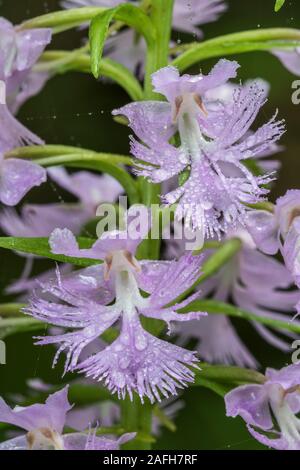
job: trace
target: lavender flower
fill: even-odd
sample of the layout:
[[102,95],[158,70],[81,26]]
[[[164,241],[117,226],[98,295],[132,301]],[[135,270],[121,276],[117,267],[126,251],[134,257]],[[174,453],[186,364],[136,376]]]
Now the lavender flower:
[[[241,416],[247,424],[247,428],[253,437],[263,444],[279,450],[300,450],[300,419],[296,417],[300,410],[300,397],[299,393],[300,379],[300,365],[290,365],[280,370],[266,369],[266,381],[262,384],[252,384],[240,386],[228,393],[225,397],[226,411],[227,415],[232,417]],[[273,423],[273,415],[277,423]]]
[[120,184],[109,175],[96,175],[90,172],[82,171],[70,174],[63,167],[53,167],[47,171],[52,180],[78,198],[78,203],[68,204],[57,203],[47,204],[25,204],[22,208],[20,216],[14,209],[4,209],[0,215],[0,226],[9,236],[28,237],[48,237],[55,228],[68,228],[78,235],[83,225],[96,215],[97,206],[104,202],[114,202],[123,190]]
[[[179,220],[184,217],[187,226],[202,233],[202,238],[218,236],[227,231],[229,227],[245,220],[247,213],[246,204],[255,203],[263,199],[268,190],[263,186],[274,178],[269,175],[255,177],[242,162],[264,152],[278,140],[284,130],[282,121],[275,121],[275,116],[251,135],[247,133],[265,99],[265,93],[256,86],[240,88],[229,105],[211,102],[206,99],[207,92],[225,83],[231,78],[235,77],[238,64],[224,59],[219,61],[209,75],[187,76],[180,77],[176,68],[168,66],[153,74],[152,80],[155,91],[164,95],[169,102],[136,102],[114,111],[113,114],[124,114],[128,119],[131,127],[142,143],[132,138],[131,150],[137,161],[137,174],[148,178],[155,183],[166,181],[184,172],[186,182],[172,191],[164,195],[163,200],[167,205],[177,203],[176,216]],[[169,140],[178,131],[180,139],[179,147],[170,144]],[[238,171],[238,176],[231,177],[232,170]]]
[[277,57],[286,68],[289,71],[294,74],[298,76],[300,76],[300,48],[298,47],[297,47],[292,50],[276,50],[272,51],[273,55]]
[[40,93],[49,79],[51,75],[47,72],[39,72],[32,70],[24,75],[22,74],[19,78],[19,80],[8,80],[8,83],[6,101],[9,109],[15,116],[19,111],[20,109],[27,100],[32,97]]
[[[114,202],[123,190],[120,184],[109,175],[96,175],[90,172],[82,171],[70,174],[63,167],[53,167],[47,171],[53,180],[58,184],[78,198],[78,203],[26,204],[21,209],[20,214],[15,210],[11,208],[5,208],[0,214],[0,226],[3,231],[10,236],[17,237],[48,237],[55,228],[68,228],[76,234],[80,234],[81,229],[89,220],[95,216],[98,205],[104,202]],[[41,275],[36,279],[29,279],[32,268],[32,255],[26,255],[28,262],[26,263],[24,271],[20,278],[5,290],[9,293],[18,293],[26,291],[31,292],[33,287],[36,287],[38,281],[43,282],[47,279],[53,277],[53,270]]]
[[290,230],[293,223],[297,218],[300,213],[300,190],[288,190],[284,196],[277,199],[275,206],[273,211],[261,210],[253,211],[251,214],[247,223],[247,227],[258,247],[264,252],[268,254],[276,254],[280,248],[280,241],[285,240]]
[[174,4],[173,19],[173,27],[175,30],[193,34],[198,37],[202,37],[203,33],[197,26],[200,25],[216,21],[222,13],[226,12],[227,6],[223,0],[175,0]]
[[26,144],[40,144],[44,143],[38,137],[33,134],[14,118],[8,109],[7,104],[0,104],[0,118],[1,122],[0,137],[0,169],[1,173],[0,188],[0,201],[4,204],[11,206],[18,204],[31,188],[41,185],[47,178],[45,169],[36,164],[29,161],[13,158],[6,158],[4,154],[8,151],[15,147]]
[[26,99],[40,91],[40,90],[48,77],[44,74],[40,74],[31,70],[47,45],[51,40],[51,29],[41,29],[21,30],[14,27],[10,22],[3,18],[0,18],[0,76],[6,85],[6,101],[11,112],[15,113]]
[[0,18],[0,72],[1,78],[6,82],[6,101],[10,111],[15,114],[26,100],[40,91],[49,77],[47,73],[39,73],[32,70],[33,67],[42,53],[47,44],[51,41],[51,29],[35,29],[23,31],[16,28],[8,21],[4,18]]
[[70,174],[62,167],[54,167],[49,169],[48,168],[48,173],[53,180],[60,186],[74,195],[92,216],[95,216],[98,205],[104,202],[109,202],[113,203],[123,192],[122,186],[114,178],[107,174],[100,175],[85,171],[80,171]]
[[[295,305],[299,300],[299,290],[291,290],[293,279],[286,267],[277,260],[258,251],[256,246],[248,232],[242,228],[231,233],[227,237],[240,239],[242,246],[238,253],[220,269],[218,273],[201,283],[199,297],[204,298],[209,297],[224,302],[232,302],[239,307],[260,316],[286,321],[290,313],[295,309]],[[258,363],[241,339],[229,318],[224,315],[210,314],[198,323],[192,322],[179,325],[176,330],[179,345],[183,345],[189,342],[191,338],[198,339],[197,349],[200,356],[208,362],[229,364],[234,363],[240,366],[257,367]],[[296,337],[293,333],[270,329],[258,322],[251,322],[251,324],[264,340],[274,347],[286,352],[290,352],[290,337]],[[173,257],[181,253],[185,241],[172,242],[171,251]],[[205,250],[205,258],[209,258],[215,250]]]
[[[77,431],[83,431],[91,427],[97,427],[98,423],[103,427],[110,427],[115,426],[120,422],[121,416],[121,408],[119,403],[108,399],[100,401],[95,404],[73,408],[68,412],[66,419],[66,426]],[[175,420],[178,412],[184,408],[184,401],[173,397],[167,400],[163,400],[157,407],[158,413],[154,412],[152,418],[152,433],[156,436],[161,435],[162,427],[166,425],[165,418],[171,422]],[[44,392],[48,393],[56,389],[54,386],[46,383],[39,379],[30,379],[27,383],[30,389],[32,400],[35,396],[34,392]],[[80,379],[73,382],[73,384],[87,385],[91,386],[91,381],[87,379]],[[19,403],[24,402],[25,397],[16,396],[15,399]]]
[[68,227],[78,234],[83,224],[87,222],[90,218],[84,208],[79,205],[65,204],[54,204],[25,204],[22,208],[20,214],[15,210],[11,208],[7,208],[3,209],[0,215],[0,226],[3,231],[10,236],[19,237],[48,237],[55,228],[63,228]]
[[[67,285],[57,272],[57,283],[43,286],[44,291],[53,295],[60,301],[55,303],[35,297],[26,312],[35,317],[54,325],[75,329],[75,331],[57,336],[40,338],[38,344],[61,344],[54,360],[55,365],[61,352],[67,350],[67,358],[65,371],[79,370],[87,376],[104,383],[112,393],[118,393],[119,398],[124,398],[127,392],[131,398],[135,390],[143,401],[145,395],[153,402],[177,393],[175,388],[181,388],[193,380],[194,374],[188,366],[197,366],[195,353],[159,339],[144,330],[140,320],[140,315],[165,321],[170,326],[171,321],[187,321],[200,318],[204,313],[196,312],[181,314],[176,312],[192,301],[197,294],[176,305],[169,305],[198,278],[201,259],[190,254],[172,263],[158,261],[154,262],[138,262],[134,256],[136,248],[149,229],[142,222],[139,234],[135,239],[128,226],[125,231],[105,232],[90,250],[80,250],[72,233],[67,230],[55,230],[50,239],[52,252],[104,260],[104,264],[77,273],[76,284],[69,279]],[[80,362],[79,358],[84,348],[119,320],[121,319],[121,333],[114,342],[98,353]],[[111,292],[115,302],[108,306],[112,299],[110,295],[102,298],[101,303],[94,298],[88,290],[88,285],[92,285],[95,291],[95,281],[104,290]],[[140,289],[149,294],[148,298],[141,295]],[[85,293],[77,288],[85,284]],[[136,209],[133,205],[128,216]]]
[[[0,151],[0,169],[1,173],[0,188],[0,202],[7,205],[12,206],[18,204],[23,197],[35,186],[38,186],[46,181],[46,171],[41,167],[31,162],[19,159],[9,158],[6,159]],[[0,103],[0,115],[1,113],[1,105]],[[0,137],[0,143],[1,141],[1,135]]]
[[[4,153],[19,145],[28,144],[42,144],[41,140],[27,129],[15,119],[8,108],[6,102],[0,102],[0,118],[1,122],[0,139],[0,166],[1,170],[0,201],[7,205],[16,205],[31,188],[39,185],[46,180],[46,171],[34,163],[17,159],[8,159],[4,158]],[[32,67],[44,49],[51,39],[51,30],[47,29],[37,29],[24,31],[15,29],[12,24],[3,18],[0,18],[0,79],[5,83],[6,89],[6,96],[7,102],[17,100],[16,95],[21,83],[30,72]],[[16,109],[17,105],[11,105]]]
[[273,213],[265,210],[254,211],[249,218],[247,225],[248,229],[255,241],[258,247],[264,252],[270,254],[276,254],[279,248],[284,259],[286,266],[293,276],[296,283],[299,287],[300,275],[299,246],[300,236],[300,190],[288,190],[284,196],[277,199]]
[[[217,105],[220,104],[224,106],[230,106],[234,101],[235,95],[239,93],[241,86],[232,82],[228,82],[220,86],[211,90],[206,93],[206,98],[209,102],[213,102]],[[283,150],[283,147],[275,143],[274,143],[266,148],[261,152],[255,155],[254,159],[257,166],[263,170],[263,172],[273,172],[278,171],[281,165],[280,161],[267,158]],[[262,96],[265,100],[268,98],[270,87],[269,83],[260,78],[247,80],[243,86],[246,94],[249,88],[253,87],[257,87],[261,90]],[[234,177],[239,175],[235,168],[230,168],[230,176]],[[246,135],[250,137],[253,133],[251,130]],[[226,171],[229,171],[228,167]]]
[[37,61],[46,46],[51,40],[51,29],[35,29],[23,30],[19,28],[15,28],[9,21],[1,17],[0,20],[0,46],[1,70],[4,77],[16,80],[23,74],[28,73]]
[[0,399],[0,422],[7,423],[17,426],[25,430],[26,434],[4,442],[0,444],[0,450],[118,450],[120,445],[135,437],[135,433],[124,434],[116,441],[110,439],[97,437],[95,433],[84,434],[80,433],[63,434],[63,429],[65,425],[67,414],[72,408],[68,401],[68,385],[60,391],[49,396],[45,404],[36,404],[26,407],[16,407],[12,409],[7,405],[3,399]]

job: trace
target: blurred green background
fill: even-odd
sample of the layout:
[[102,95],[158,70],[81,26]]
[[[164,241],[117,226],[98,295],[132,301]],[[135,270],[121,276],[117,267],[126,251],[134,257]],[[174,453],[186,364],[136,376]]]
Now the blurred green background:
[[[128,102],[128,96],[114,84],[97,82],[89,75],[69,73],[50,80],[39,96],[32,99],[24,105],[19,115],[21,121],[50,144],[74,145],[103,151],[128,153],[128,130],[111,120],[111,110]],[[242,420],[225,418],[223,401],[211,392],[196,388],[184,393],[185,409],[180,412],[176,420],[177,433],[163,432],[156,445],[159,449],[258,449],[263,448],[249,437]],[[291,85],[295,77],[286,70],[275,57],[263,52],[258,52],[231,57],[240,61],[239,79],[262,77],[271,84],[270,98],[261,113],[260,119],[267,121],[278,107],[280,118],[286,118],[287,131],[282,140],[285,149],[279,156],[282,163],[279,181],[275,184],[271,198],[281,195],[289,188],[299,188],[300,154],[299,125],[300,107],[291,103]],[[28,378],[38,377],[53,383],[61,383],[61,367],[51,370],[52,356],[51,348],[33,347],[31,334],[10,337],[7,341],[7,366],[0,365],[0,396],[26,392],[26,382]],[[228,10],[219,21],[202,27],[206,38],[247,29],[271,27],[300,27],[300,2],[287,0],[285,5],[279,13],[275,14],[274,9],[275,0],[227,0]],[[0,0],[0,15],[15,23],[34,16],[59,9],[59,2],[55,0]],[[265,345],[251,327],[243,322],[235,322],[235,325],[262,365],[281,366],[289,362],[290,358]],[[24,262],[21,257],[1,250],[0,285],[1,293],[9,281],[18,278]],[[61,197],[68,201],[68,195],[49,184],[32,191],[27,199],[31,201],[58,201]],[[80,46],[83,35],[76,30],[55,36],[51,48],[60,49],[71,49]],[[203,72],[208,71],[214,62],[206,61],[200,66]],[[190,38],[175,32],[174,39],[183,41]],[[45,262],[43,267],[50,267],[52,262]],[[3,297],[1,301],[7,301],[8,297]]]

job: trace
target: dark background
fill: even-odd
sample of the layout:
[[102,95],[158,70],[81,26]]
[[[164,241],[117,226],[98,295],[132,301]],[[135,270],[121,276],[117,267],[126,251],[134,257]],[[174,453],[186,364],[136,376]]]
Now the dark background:
[[[92,76],[76,73],[69,73],[52,79],[39,95],[26,103],[19,114],[20,120],[50,144],[75,145],[102,151],[128,153],[128,130],[112,121],[110,113],[112,109],[129,101],[127,95],[114,84],[97,82]],[[198,388],[186,392],[184,396],[186,407],[180,412],[176,421],[177,433],[164,432],[155,447],[163,449],[262,449],[248,434],[243,422],[238,418],[234,420],[225,416],[223,401],[212,393]],[[295,77],[285,69],[276,58],[265,52],[257,52],[231,57],[240,61],[239,79],[262,77],[271,84],[270,98],[261,113],[261,119],[265,121],[270,118],[275,109],[279,108],[279,116],[287,121],[287,132],[282,140],[285,150],[278,156],[282,162],[280,177],[272,192],[272,199],[284,193],[286,189],[299,187],[300,152],[299,129],[300,106],[293,105],[291,101],[291,85]],[[60,383],[62,368],[51,369],[52,355],[51,348],[33,347],[31,335],[18,335],[7,339],[7,366],[0,365],[0,395],[26,392],[26,379],[33,377],[39,377],[49,382]],[[206,38],[247,29],[271,27],[300,27],[300,1],[288,1],[279,13],[274,13],[274,0],[227,0],[229,8],[219,21],[203,27]],[[59,9],[59,2],[55,0],[0,0],[0,14],[15,23],[34,16]],[[235,325],[262,365],[281,366],[290,361],[290,356],[284,356],[265,344],[253,331],[250,326],[238,321]],[[22,258],[1,250],[0,286],[1,292],[9,281],[18,277],[24,264]],[[83,34],[72,30],[55,36],[51,48],[60,49],[72,49],[80,46]],[[58,201],[60,197],[67,199],[68,195],[49,184],[31,192],[28,201]],[[204,73],[208,71],[215,61],[206,61],[200,66]],[[174,33],[174,39],[187,40],[183,35]],[[7,297],[3,297],[2,301],[8,301]]]

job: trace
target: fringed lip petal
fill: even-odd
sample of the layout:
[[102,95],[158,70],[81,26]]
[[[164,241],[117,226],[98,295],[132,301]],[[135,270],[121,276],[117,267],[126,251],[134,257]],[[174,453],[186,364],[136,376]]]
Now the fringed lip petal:
[[131,336],[131,344],[127,345],[127,334],[122,332],[117,340],[101,352],[79,364],[78,369],[85,375],[105,384],[112,394],[117,393],[118,397],[124,399],[127,393],[131,398],[135,390],[143,402],[146,396],[152,403],[156,400],[161,401],[162,396],[167,397],[171,394],[177,394],[176,389],[181,388],[194,380],[194,374],[189,367],[195,365],[197,361],[195,354],[172,344],[158,339],[146,332],[140,328],[140,333],[135,330],[135,340]]

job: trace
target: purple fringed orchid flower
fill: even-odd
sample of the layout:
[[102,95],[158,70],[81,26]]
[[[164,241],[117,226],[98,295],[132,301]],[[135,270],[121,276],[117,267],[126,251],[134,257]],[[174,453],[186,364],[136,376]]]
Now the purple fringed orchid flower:
[[277,199],[273,212],[262,210],[254,211],[248,219],[247,227],[258,247],[264,252],[268,254],[275,254],[280,249],[286,265],[293,276],[296,284],[300,284],[300,263],[299,252],[300,230],[300,190],[288,190],[284,196]]
[[[252,384],[240,386],[228,393],[225,397],[226,411],[227,415],[232,417],[241,416],[247,424],[248,429],[253,437],[266,446],[280,450],[300,450],[300,419],[296,417],[300,410],[300,396],[299,392],[300,382],[300,365],[290,365],[280,370],[266,369],[266,381],[262,384]],[[275,424],[273,421],[273,415],[275,419]]]
[[[286,267],[277,260],[258,251],[256,246],[248,232],[241,228],[237,231],[233,231],[228,238],[239,238],[242,244],[241,248],[237,254],[221,268],[219,272],[201,284],[200,297],[205,298],[210,297],[216,300],[224,302],[233,301],[236,306],[260,316],[286,321],[295,308],[295,304],[299,301],[299,290],[290,290],[293,284],[293,279]],[[210,314],[199,323],[191,322],[177,326],[177,332],[179,336],[179,344],[184,345],[192,338],[198,339],[197,349],[201,357],[208,362],[222,363],[227,364],[234,363],[240,366],[257,367],[258,363],[241,339],[229,318],[222,315]],[[290,338],[297,337],[292,333],[274,329],[274,331],[259,323],[254,321],[250,323],[264,340],[274,347],[286,352],[290,352]],[[177,250],[177,255],[181,248],[173,243],[172,254]],[[207,258],[213,254],[213,250],[206,250],[205,254]]]
[[204,34],[198,26],[218,20],[219,16],[227,10],[227,6],[224,0],[175,0],[173,14],[173,29],[187,33],[191,33],[200,39]]
[[[81,230],[86,223],[96,215],[96,210],[100,203],[107,202],[114,202],[123,191],[122,187],[115,179],[108,175],[96,175],[90,172],[82,171],[70,174],[62,167],[53,167],[47,171],[52,180],[79,199],[77,203],[25,204],[22,208],[19,215],[16,210],[9,208],[4,208],[0,214],[0,226],[3,231],[10,236],[17,237],[48,237],[55,228],[67,228],[76,234],[80,234]],[[28,260],[23,273],[20,279],[8,287],[6,291],[9,293],[18,293],[26,291],[31,291],[37,284],[36,279],[28,279],[31,272],[33,255],[27,256]],[[49,279],[54,276],[52,270],[45,274]],[[44,274],[38,277],[38,281],[45,282]]]
[[23,30],[19,28],[15,28],[9,21],[4,18],[0,17],[0,47],[1,69],[3,75],[5,79],[18,80],[18,78],[29,72],[40,56],[45,48],[51,42],[51,29],[33,29]]
[[[47,178],[45,170],[40,166],[28,161],[12,158],[5,158],[0,149],[0,170],[1,174],[0,187],[0,202],[6,205],[11,206],[18,204],[21,200],[33,187],[38,186],[45,182]],[[1,113],[1,105],[0,103],[0,115]],[[1,145],[1,135],[0,137],[0,147]]]
[[[133,103],[114,111],[114,115],[122,114],[128,118],[130,126],[142,143],[132,137],[131,152],[137,160],[137,174],[145,177],[156,183],[167,181],[175,176],[184,176],[184,183],[163,196],[163,202],[168,205],[177,203],[176,215],[177,219],[185,218],[186,225],[202,234],[202,238],[219,236],[231,226],[244,221],[248,212],[246,204],[256,203],[262,200],[269,191],[263,186],[275,178],[271,175],[255,176],[244,166],[243,161],[265,152],[278,140],[284,131],[283,121],[275,121],[275,116],[267,123],[251,134],[247,134],[261,107],[265,101],[265,92],[255,85],[240,87],[230,104],[215,103],[206,99],[206,93],[215,88],[220,86],[236,76],[236,71],[239,66],[236,62],[223,59],[219,61],[208,75],[184,75],[180,77],[177,69],[170,66],[164,68],[153,74],[152,80],[155,91],[164,95],[169,103],[151,101]],[[170,143],[170,138],[178,132],[181,143],[176,147]],[[232,170],[238,171],[238,176],[232,177]]]
[[0,422],[11,424],[16,426],[25,430],[26,434],[4,442],[0,444],[0,450],[118,450],[120,445],[135,437],[135,433],[124,434],[116,441],[107,438],[97,437],[95,433],[83,434],[85,433],[77,433],[63,434],[63,430],[66,422],[67,414],[72,408],[68,401],[68,385],[65,388],[49,396],[45,404],[36,404],[26,407],[16,407],[12,410],[0,397]]
[[[33,298],[26,312],[34,317],[57,326],[71,328],[76,331],[56,336],[40,338],[38,344],[61,344],[55,358],[54,365],[62,351],[67,351],[66,371],[77,370],[94,379],[103,382],[113,394],[117,392],[120,398],[124,398],[127,392],[132,399],[133,391],[137,392],[142,401],[146,395],[152,402],[176,394],[176,390],[193,381],[194,374],[190,368],[197,365],[195,353],[159,339],[144,330],[140,320],[140,315],[165,321],[170,326],[171,321],[187,321],[199,318],[205,314],[201,312],[191,312],[187,314],[180,314],[176,312],[191,302],[198,294],[191,296],[182,302],[171,306],[169,305],[196,280],[199,275],[201,258],[191,254],[171,263],[159,261],[151,262],[146,261],[138,262],[134,256],[136,248],[149,231],[149,226],[142,222],[140,226],[138,236],[134,237],[129,225],[124,231],[105,232],[92,248],[87,250],[80,250],[75,238],[69,230],[55,230],[50,238],[51,252],[74,256],[104,260],[103,264],[76,273],[76,279],[61,279],[58,271],[56,283],[43,286],[44,291],[54,295],[60,302],[51,302],[38,298]],[[114,342],[98,353],[80,362],[79,357],[86,346],[101,335],[118,320],[122,320],[120,334]],[[101,295],[101,301],[95,299],[93,292],[99,293],[99,284],[108,295]],[[128,214],[130,218],[136,206],[132,206]],[[150,295],[144,298],[139,289]],[[114,304],[107,306],[114,299]]]
[[[87,429],[97,427],[100,422],[102,427],[114,427],[120,422],[121,416],[121,409],[120,404],[114,401],[108,399],[103,400],[91,405],[73,408],[68,413],[66,419],[66,426],[77,431],[83,431]],[[158,417],[155,413],[152,417],[152,433],[156,436],[160,435],[164,424],[164,417],[170,421],[174,421],[178,412],[184,408],[184,401],[173,397],[167,400],[163,400],[159,405],[160,413]],[[31,398],[35,399],[35,392],[40,392],[49,393],[57,388],[52,385],[48,384],[39,379],[31,379],[27,381],[30,391]],[[79,379],[71,383],[81,385],[91,385],[91,381],[87,379]],[[13,399],[18,403],[24,402],[25,397],[19,395]]]
[[96,215],[97,206],[104,202],[114,202],[123,191],[122,187],[115,179],[108,175],[97,175],[87,171],[81,171],[70,174],[62,167],[57,167],[48,169],[48,173],[53,181],[78,198],[78,203],[27,204],[23,205],[20,216],[14,209],[4,209],[0,215],[0,226],[9,236],[26,237],[48,237],[55,228],[67,228],[78,234],[83,225]]
[[77,234],[82,226],[90,218],[84,209],[78,205],[66,204],[54,204],[25,204],[22,208],[20,214],[15,210],[11,208],[4,208],[0,214],[0,225],[3,231],[10,236],[19,237],[48,237],[55,228],[63,228],[68,227]]
[[44,29],[20,30],[15,28],[10,22],[3,18],[0,18],[0,51],[1,77],[4,81],[6,85],[6,102],[9,109],[15,115],[21,106],[27,99],[36,94],[42,89],[49,77],[48,73],[41,73],[33,71],[32,69],[47,45],[51,42],[51,29],[42,28]]
[[100,175],[85,171],[80,171],[70,174],[62,167],[54,167],[47,170],[52,180],[75,196],[84,207],[86,211],[90,213],[90,218],[95,216],[98,205],[104,202],[115,202],[118,197],[123,193],[123,189],[119,182],[109,175],[107,174]]
[[49,79],[51,75],[47,72],[37,72],[32,70],[24,77],[20,77],[20,81],[8,81],[8,84],[6,100],[9,110],[15,115],[16,115],[24,103],[30,98],[39,94]]
[[16,109],[19,105],[12,102],[18,102],[17,95],[21,85],[30,72],[32,67],[51,39],[51,29],[16,30],[12,24],[3,18],[0,18],[0,78],[5,85],[6,97],[0,104],[0,119],[1,123],[0,138],[0,168],[1,172],[0,193],[0,201],[4,204],[12,206],[17,204],[32,187],[37,186],[46,181],[46,173],[44,169],[34,163],[18,159],[4,157],[4,153],[17,146],[28,144],[42,144],[41,140],[15,119],[8,107],[8,103],[12,101],[11,108]]
[[285,195],[277,199],[275,206],[273,211],[263,210],[257,210],[252,212],[247,223],[247,227],[259,249],[268,254],[276,254],[281,246],[281,242],[286,240],[287,237],[295,220],[300,216],[300,190],[288,190]]
[[300,48],[298,47],[297,47],[292,50],[276,50],[272,51],[273,55],[277,57],[287,70],[294,74],[298,76],[300,76]]
[[8,109],[6,104],[0,104],[0,119],[1,123],[0,136],[0,170],[1,174],[0,187],[0,202],[6,205],[11,206],[18,204],[21,200],[33,187],[38,186],[45,182],[47,178],[46,170],[34,163],[25,160],[13,158],[6,158],[4,154],[8,151],[15,147],[26,144],[40,144],[44,143],[38,137],[33,134],[15,119]]

